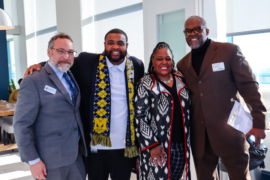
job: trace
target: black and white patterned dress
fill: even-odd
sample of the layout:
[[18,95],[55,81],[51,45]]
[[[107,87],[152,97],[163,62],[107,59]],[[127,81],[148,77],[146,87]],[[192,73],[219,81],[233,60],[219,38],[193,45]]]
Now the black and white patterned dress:
[[[173,120],[173,111],[174,101],[171,94],[169,92],[160,82],[156,80],[154,74],[150,74],[145,76],[138,82],[136,95],[135,98],[135,128],[136,136],[140,146],[139,161],[139,180],[171,180],[170,174],[171,158],[171,135]],[[183,126],[183,131],[185,139],[184,145],[186,172],[186,180],[190,180],[190,166],[189,162],[190,156],[190,131],[189,126],[190,116],[190,112],[189,108],[190,104],[190,100],[187,87],[183,82],[183,77],[179,74],[174,73],[177,93],[180,99],[181,109],[174,109],[182,112]],[[164,165],[156,167],[155,163],[150,163],[151,154],[149,148],[157,145],[158,143],[165,151],[167,155],[165,155],[167,162],[162,161]]]

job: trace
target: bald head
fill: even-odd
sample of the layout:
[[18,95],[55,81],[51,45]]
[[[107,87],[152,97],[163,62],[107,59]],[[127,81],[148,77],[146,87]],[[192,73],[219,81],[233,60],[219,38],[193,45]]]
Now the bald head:
[[185,21],[185,25],[186,27],[186,23],[189,21],[191,21],[195,19],[197,20],[202,24],[200,25],[206,28],[207,28],[207,26],[206,22],[202,17],[198,16],[191,16]]

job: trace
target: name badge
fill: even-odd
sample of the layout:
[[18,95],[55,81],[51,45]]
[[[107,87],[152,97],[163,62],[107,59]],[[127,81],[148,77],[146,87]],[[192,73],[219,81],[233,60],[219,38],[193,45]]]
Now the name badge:
[[57,90],[56,89],[51,87],[47,85],[46,85],[44,89],[46,91],[52,94],[55,94]]
[[212,64],[213,72],[221,71],[225,70],[225,67],[224,62],[219,62],[221,63],[216,63]]

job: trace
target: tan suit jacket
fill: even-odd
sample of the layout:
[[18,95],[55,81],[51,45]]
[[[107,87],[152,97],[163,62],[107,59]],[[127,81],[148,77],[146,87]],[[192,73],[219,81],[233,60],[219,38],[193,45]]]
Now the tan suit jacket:
[[[238,46],[228,43],[219,43],[211,40],[210,44],[205,55],[201,68],[199,76],[196,73],[192,65],[192,56],[190,52],[182,59],[178,62],[177,66],[178,70],[182,72],[185,78],[190,94],[192,102],[191,133],[191,142],[193,154],[195,157],[199,158],[203,156],[205,148],[205,133],[207,133],[210,143],[215,154],[220,157],[227,157],[235,155],[242,151],[248,151],[249,146],[244,137],[244,134],[228,125],[227,121],[235,101],[239,101],[238,91],[244,99],[248,106],[251,110],[251,114],[253,118],[253,128],[268,129],[268,123],[266,119],[266,109],[261,100],[261,96],[258,90],[259,86],[255,78],[249,65]],[[212,64],[223,62],[226,70],[213,72]]]

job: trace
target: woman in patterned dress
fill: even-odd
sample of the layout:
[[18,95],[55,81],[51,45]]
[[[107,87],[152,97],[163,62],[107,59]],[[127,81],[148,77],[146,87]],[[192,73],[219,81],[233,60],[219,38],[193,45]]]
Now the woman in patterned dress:
[[136,135],[140,146],[139,161],[139,180],[179,180],[182,176],[184,169],[186,173],[186,179],[190,179],[189,157],[190,153],[190,134],[189,125],[190,113],[189,109],[190,101],[187,88],[183,80],[183,77],[180,72],[174,70],[175,65],[172,52],[168,44],[160,41],[155,48],[151,56],[148,71],[148,75],[145,76],[138,82],[135,100],[135,117],[136,121],[135,126]]

